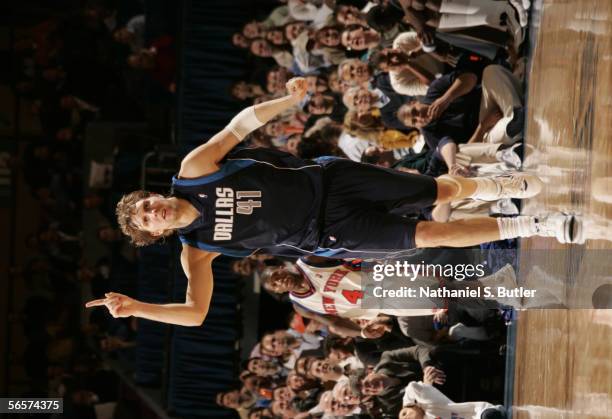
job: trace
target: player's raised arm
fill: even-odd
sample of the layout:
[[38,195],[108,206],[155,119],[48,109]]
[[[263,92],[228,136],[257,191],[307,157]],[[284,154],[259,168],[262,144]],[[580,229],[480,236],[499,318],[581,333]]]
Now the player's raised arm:
[[307,93],[307,83],[304,78],[296,77],[288,81],[286,86],[289,94],[283,97],[264,102],[247,108],[234,117],[226,127],[207,142],[191,151],[182,161],[179,176],[186,178],[192,178],[206,175],[219,170],[219,163],[229,151],[245,138],[251,132],[259,128],[289,108],[299,103]]
[[202,324],[208,312],[213,290],[212,260],[220,254],[207,252],[184,245],[181,257],[181,263],[188,279],[188,286],[184,303],[168,304],[152,304],[139,301],[118,293],[107,293],[106,298],[88,302],[85,307],[105,306],[114,317],[126,317],[133,316],[160,322],[184,326],[198,326]]

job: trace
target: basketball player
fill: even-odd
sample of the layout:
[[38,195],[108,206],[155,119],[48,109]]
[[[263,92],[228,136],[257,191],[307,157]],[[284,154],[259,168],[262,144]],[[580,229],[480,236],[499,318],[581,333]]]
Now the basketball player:
[[[386,277],[383,282],[369,281],[367,275],[354,265],[338,260],[309,256],[297,260],[294,271],[286,266],[270,267],[264,271],[261,278],[262,284],[269,291],[281,294],[287,292],[297,312],[304,316],[341,330],[344,335],[357,336],[362,332],[369,333],[369,323],[364,327],[360,328],[337,321],[338,317],[357,319],[373,320],[380,314],[402,317],[423,316],[431,316],[435,310],[448,308],[448,300],[441,298],[428,298],[419,296],[420,289],[428,288],[434,290],[444,287],[450,290],[473,289],[488,287],[493,291],[498,287],[512,289],[518,287],[512,266],[507,265],[494,274],[475,281],[441,281],[436,278],[419,277],[413,282],[404,277]],[[499,304],[511,305],[520,308],[522,302],[517,298],[496,298],[493,294],[486,300],[478,298],[456,298],[452,307],[453,311],[458,304],[469,310],[479,310],[500,308]],[[372,286],[379,286],[387,291],[413,288],[414,294],[393,298],[379,297],[373,290]]]
[[226,127],[207,142],[190,152],[182,161],[178,175],[173,178],[173,194],[168,197],[137,191],[123,197],[117,207],[118,222],[122,230],[137,245],[146,245],[177,231],[183,244],[181,263],[188,279],[186,302],[178,304],[148,304],[117,293],[108,293],[105,298],[89,302],[86,307],[105,306],[116,317],[136,316],[151,320],[186,326],[199,326],[206,316],[213,291],[212,260],[222,253],[233,256],[245,256],[258,250],[271,254],[314,254],[342,258],[369,255],[383,256],[395,251],[420,247],[461,247],[508,238],[537,235],[556,236],[566,241],[572,239],[570,232],[576,224],[571,216],[546,217],[480,218],[442,223],[410,220],[389,212],[410,207],[424,207],[468,198],[494,200],[504,197],[524,198],[533,196],[540,191],[542,182],[533,175],[520,174],[499,178],[466,178],[447,176],[437,179],[393,171],[340,159],[321,159],[317,161],[304,161],[280,151],[261,149],[241,149],[230,153],[247,135],[287,109],[298,104],[306,94],[307,84],[304,78],[294,78],[287,83],[289,95],[243,109]]

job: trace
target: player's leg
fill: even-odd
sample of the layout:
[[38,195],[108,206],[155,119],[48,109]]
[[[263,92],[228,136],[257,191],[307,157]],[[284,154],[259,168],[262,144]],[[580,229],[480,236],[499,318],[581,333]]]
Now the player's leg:
[[549,216],[538,217],[532,216],[523,216],[503,218],[480,217],[464,220],[459,220],[443,223],[428,221],[421,221],[416,225],[414,241],[417,247],[423,248],[434,247],[465,247],[505,239],[536,236],[547,237],[554,237],[562,243],[578,243],[582,241],[582,226],[581,219],[572,215],[554,214]]
[[344,207],[348,204],[361,205],[368,202],[383,204],[389,209],[407,206],[415,208],[426,208],[436,204],[460,201],[468,198],[489,201],[505,198],[527,198],[537,195],[542,188],[542,182],[534,175],[523,173],[491,178],[465,178],[457,176],[445,175],[435,179],[428,176],[411,174],[345,160],[339,160],[328,165],[326,169],[327,177],[330,181],[328,189],[328,207]]
[[487,177],[465,178],[459,176],[445,175],[436,178],[437,188],[437,195],[436,204],[460,201],[466,199],[474,199],[486,201],[493,201],[505,198],[512,198],[523,199],[532,197],[538,194],[543,187],[543,183],[537,176],[526,173],[514,173],[516,174],[493,177]]

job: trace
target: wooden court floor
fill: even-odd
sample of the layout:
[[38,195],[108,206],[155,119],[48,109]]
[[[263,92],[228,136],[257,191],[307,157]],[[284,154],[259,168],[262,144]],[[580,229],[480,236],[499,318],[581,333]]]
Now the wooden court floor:
[[544,0],[535,2],[535,44],[531,52],[531,66],[528,76],[528,110],[526,142],[534,148],[525,158],[526,169],[538,173],[546,183],[545,191],[537,197],[526,202],[523,208],[526,214],[538,214],[555,211],[575,211],[586,218],[588,239],[584,245],[562,245],[551,239],[526,239],[521,242],[521,261],[519,283],[539,283],[540,287],[548,288],[560,304],[571,309],[542,309],[522,311],[518,314],[513,404],[512,409],[514,418],[612,418],[612,310],[593,309],[593,301],[610,301],[610,294],[605,293],[606,284],[612,284],[612,92],[612,0]]

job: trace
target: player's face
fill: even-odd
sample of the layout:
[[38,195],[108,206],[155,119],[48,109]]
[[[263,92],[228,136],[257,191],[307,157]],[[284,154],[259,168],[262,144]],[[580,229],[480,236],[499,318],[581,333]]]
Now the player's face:
[[134,224],[141,230],[149,232],[153,234],[160,234],[167,230],[172,228],[173,224],[178,217],[176,200],[171,198],[166,198],[160,195],[152,195],[135,203],[135,211],[133,217]]
[[268,288],[272,291],[280,294],[292,291],[293,290],[300,285],[303,281],[302,277],[299,275],[291,272],[287,269],[283,267],[276,269],[272,274],[268,284]]

